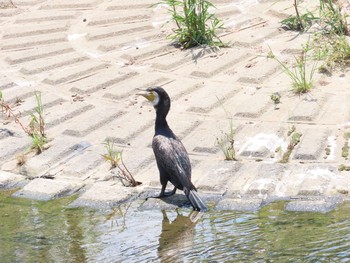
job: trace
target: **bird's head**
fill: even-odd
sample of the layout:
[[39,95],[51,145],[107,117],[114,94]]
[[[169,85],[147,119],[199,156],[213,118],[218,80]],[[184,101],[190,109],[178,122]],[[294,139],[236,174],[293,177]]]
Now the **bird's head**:
[[166,91],[162,88],[160,87],[157,87],[153,88],[149,88],[137,94],[142,96],[152,103],[157,112],[161,109],[162,112],[167,114],[170,108],[170,98]]

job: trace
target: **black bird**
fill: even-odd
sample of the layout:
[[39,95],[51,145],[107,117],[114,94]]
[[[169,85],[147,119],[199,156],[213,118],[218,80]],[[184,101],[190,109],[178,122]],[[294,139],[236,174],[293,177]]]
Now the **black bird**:
[[[140,93],[137,95],[142,95],[152,103],[156,111],[155,132],[152,143],[152,146],[160,176],[160,180],[162,187],[160,194],[157,198],[174,195],[177,189],[183,190],[194,209],[198,211],[207,211],[208,209],[197,193],[197,188],[191,183],[191,166],[187,151],[186,150],[182,143],[169,127],[166,120],[166,117],[170,109],[170,98],[166,91],[162,87],[148,88],[144,93]],[[169,181],[174,185],[174,189],[169,192],[165,192],[168,181]]]

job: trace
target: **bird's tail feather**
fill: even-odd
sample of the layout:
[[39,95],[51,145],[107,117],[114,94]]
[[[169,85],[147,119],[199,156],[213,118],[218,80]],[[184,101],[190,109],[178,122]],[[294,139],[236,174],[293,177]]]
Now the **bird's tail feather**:
[[206,205],[195,190],[193,189],[189,191],[188,196],[187,196],[190,202],[194,209],[195,210],[200,211],[204,211],[202,212],[208,211],[208,207]]

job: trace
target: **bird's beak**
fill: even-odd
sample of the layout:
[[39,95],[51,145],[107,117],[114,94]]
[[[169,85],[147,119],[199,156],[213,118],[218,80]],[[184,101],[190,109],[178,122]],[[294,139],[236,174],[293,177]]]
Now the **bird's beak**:
[[148,100],[152,102],[154,99],[154,94],[152,92],[145,90],[138,90],[141,92],[139,92],[135,95],[139,95],[144,97]]

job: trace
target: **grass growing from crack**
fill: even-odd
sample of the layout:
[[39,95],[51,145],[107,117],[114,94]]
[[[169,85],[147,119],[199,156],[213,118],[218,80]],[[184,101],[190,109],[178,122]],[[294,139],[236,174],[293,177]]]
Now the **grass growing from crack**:
[[221,137],[219,138],[218,136],[216,139],[216,144],[224,154],[226,160],[234,161],[237,160],[234,146],[234,140],[235,130],[233,126],[233,122],[231,118],[230,121],[229,128],[229,132],[223,133]]
[[344,12],[343,13],[340,4],[333,0],[320,0],[320,6],[319,10],[321,23],[326,25],[324,27],[327,33],[330,34],[334,33],[338,35],[348,35],[349,31],[346,19],[348,15]]
[[105,160],[111,164],[111,169],[116,168],[118,169],[118,176],[121,180],[124,186],[125,185],[126,186],[127,185],[123,182],[126,180],[130,185],[134,187],[140,184],[140,183],[136,181],[130,171],[128,170],[123,161],[122,155],[122,151],[115,148],[113,142],[109,140],[108,140],[104,143],[107,153],[102,155],[102,156]]
[[29,130],[28,134],[31,136],[32,140],[32,149],[34,149],[37,153],[41,153],[43,150],[45,145],[48,141],[45,131],[45,126],[44,111],[40,92],[35,92],[36,103],[35,112],[31,114],[29,126]]
[[210,1],[206,0],[164,0],[159,3],[164,4],[168,6],[169,13],[171,14],[171,20],[175,22],[176,26],[173,30],[173,34],[169,35],[169,38],[177,41],[184,48],[188,48],[200,45],[216,46],[221,47],[226,46],[217,35],[217,31],[224,28],[222,21],[218,19],[215,15],[209,12],[209,9],[215,6]]
[[344,144],[342,148],[342,152],[341,156],[346,159],[348,158],[349,154],[349,146],[350,132],[348,132],[344,133],[344,136],[343,136],[345,140]]
[[313,13],[309,11],[303,14],[300,13],[299,8],[299,1],[295,0],[294,0],[293,4],[295,12],[295,16],[293,15],[292,15],[287,18],[282,20],[281,24],[291,30],[305,32],[303,31],[307,31],[312,24],[314,20],[318,19],[319,18],[315,17]]
[[322,65],[318,68],[321,73],[331,73],[335,68],[339,68],[342,70],[350,66],[350,44],[348,40],[345,36],[339,36],[334,34],[326,35],[319,34],[315,34],[312,44],[315,59],[323,61]]
[[[35,112],[31,114],[29,123],[28,127],[23,124],[14,110],[9,103],[5,102],[2,92],[0,90],[0,105],[2,109],[2,113],[10,117],[14,117],[15,123],[19,124],[23,131],[30,137],[32,141],[31,150],[34,150],[38,155],[45,149],[45,145],[48,141],[45,131],[45,127],[44,110],[41,98],[41,93],[36,90],[35,95],[36,103]],[[18,161],[19,164],[23,164],[23,161]],[[20,159],[24,160],[23,158]]]
[[222,132],[222,133],[221,137],[217,137],[216,140],[216,144],[223,153],[225,157],[225,160],[230,161],[236,161],[236,154],[234,146],[235,139],[234,138],[235,134],[235,130],[233,124],[233,119],[231,114],[225,107],[222,100],[220,100],[217,96],[217,99],[224,111],[226,115],[229,119],[229,131],[227,132]]
[[297,132],[295,126],[293,125],[291,129],[288,132],[287,136],[291,138],[290,139],[287,149],[287,150],[283,155],[281,160],[280,163],[288,163],[291,153],[296,146],[300,141],[302,134]]
[[270,97],[270,98],[274,104],[274,108],[275,110],[278,109],[278,104],[282,103],[281,102],[281,95],[277,92],[275,92],[271,94]]
[[[305,93],[309,92],[313,85],[313,78],[315,71],[317,67],[317,62],[314,62],[310,70],[307,65],[309,57],[308,53],[310,49],[309,40],[304,47],[302,52],[300,56],[294,56],[294,65],[290,68],[284,63],[280,60],[274,55],[274,59],[278,62],[284,71],[285,74],[291,79],[292,83],[293,91],[298,94]],[[271,53],[273,51],[270,49]]]
[[340,166],[339,164],[338,171],[350,171],[350,166],[342,164]]
[[330,0],[320,0],[318,8],[318,17],[313,12],[307,11],[304,13],[301,12],[299,6],[299,0],[294,0],[293,3],[295,14],[281,21],[281,24],[291,30],[305,32],[315,23],[321,32],[328,34],[348,35],[349,31],[346,18],[347,19],[348,15],[342,9],[341,5],[338,1]]

